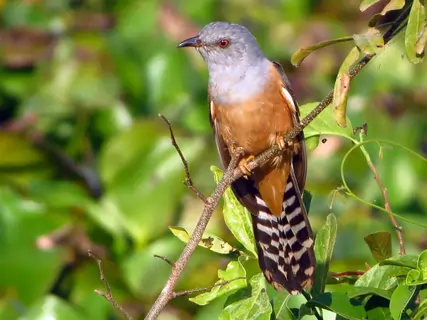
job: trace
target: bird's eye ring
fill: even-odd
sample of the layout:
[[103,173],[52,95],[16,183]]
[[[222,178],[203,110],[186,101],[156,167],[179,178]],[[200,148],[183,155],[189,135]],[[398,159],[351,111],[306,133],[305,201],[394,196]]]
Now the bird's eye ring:
[[219,47],[224,49],[224,48],[228,47],[229,43],[229,41],[225,39],[221,40],[217,43]]

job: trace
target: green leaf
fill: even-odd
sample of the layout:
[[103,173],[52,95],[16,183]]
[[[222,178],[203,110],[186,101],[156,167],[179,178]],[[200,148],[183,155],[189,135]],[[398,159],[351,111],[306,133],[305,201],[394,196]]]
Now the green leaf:
[[355,286],[350,288],[350,289],[347,293],[350,298],[363,297],[374,295],[382,297],[386,299],[390,300],[391,297],[391,293],[387,290],[370,287],[367,287]]
[[424,29],[425,21],[425,8],[421,1],[422,0],[414,0],[411,9],[408,20],[408,24],[405,33],[405,48],[406,54],[410,62],[416,64],[422,62],[422,57],[417,52],[419,48],[416,50],[417,41],[423,36],[422,34]]
[[235,319],[248,320],[269,320],[272,313],[272,308],[266,290],[266,285],[263,273],[259,273],[251,278],[250,285],[246,288],[238,291],[227,299],[226,305],[219,318],[221,320],[231,320]]
[[[257,254],[255,247],[255,240],[252,227],[252,219],[251,215],[246,208],[241,205],[230,188],[227,188],[224,194],[224,205],[223,210],[224,220],[227,226],[237,240],[256,258]],[[219,182],[223,174],[221,170],[214,166],[211,166],[211,170],[214,174],[214,178],[217,184]]]
[[50,319],[73,320],[80,320],[87,319],[83,314],[79,314],[72,306],[59,298],[58,297],[49,295],[42,300],[38,302],[31,306],[26,315],[20,318],[20,320],[39,320]]
[[384,260],[379,263],[380,266],[397,266],[404,267],[412,269],[416,269],[417,265],[418,257],[414,255],[402,255],[404,256],[400,256],[389,258],[391,259]]
[[356,47],[354,47],[347,56],[344,60],[339,70],[335,83],[334,88],[333,101],[332,103],[334,108],[333,112],[333,116],[338,125],[342,127],[346,127],[346,110],[348,94],[350,86],[350,77],[349,73],[352,65],[356,62],[360,55],[360,50]]
[[362,319],[366,317],[366,313],[363,307],[360,302],[354,299],[350,299],[345,293],[339,292],[335,292],[331,293],[327,292],[313,297],[310,301],[307,302],[307,306],[312,307],[318,307],[335,312],[336,313],[341,316],[351,320],[358,320]]
[[[350,120],[346,118],[347,127],[343,128],[344,127],[337,126],[333,116],[333,112],[332,108],[327,108],[319,114],[304,130],[304,134],[306,139],[310,137],[322,135],[335,135],[353,139],[353,129]],[[317,101],[300,106],[301,118],[303,118],[309,114],[318,104]]]
[[273,309],[272,319],[277,320],[296,320],[297,318],[292,312],[288,306],[289,305],[287,305],[291,297],[292,296],[288,293],[284,291],[285,292],[275,292],[274,296],[271,302]]
[[294,66],[298,67],[308,55],[315,51],[328,46],[339,43],[343,42],[347,42],[352,40],[352,37],[341,37],[343,38],[339,38],[325,41],[306,47],[298,49],[292,56],[291,58],[291,62]]
[[[365,287],[370,287],[382,289],[387,290],[395,286],[397,282],[395,276],[391,276],[389,273],[393,268],[398,269],[402,269],[402,267],[390,266],[380,266],[377,264],[370,269],[366,272],[355,282],[354,286]],[[407,268],[403,268],[404,270],[408,270]]]
[[[228,281],[232,281],[228,283],[220,286],[215,286],[208,292],[200,294],[195,297],[189,298],[189,300],[199,305],[205,305],[218,298],[218,297],[236,292],[239,289],[247,287],[246,272],[240,260],[241,256],[238,261],[231,261],[227,266],[226,270],[218,270],[218,276],[219,280],[215,283],[216,285]],[[243,279],[236,279],[241,278]]]
[[421,271],[423,279],[427,279],[427,250],[425,250],[419,255],[418,262],[418,269]]
[[422,56],[424,53],[425,47],[427,40],[427,22],[426,22],[422,31],[421,32],[420,36],[417,40],[415,46],[415,53],[420,56]]
[[417,320],[426,319],[423,317],[427,316],[427,299],[424,299],[420,304],[417,309],[416,309],[414,314],[412,317],[413,320]]
[[386,259],[391,257],[392,247],[391,240],[391,236],[390,232],[376,232],[364,237],[365,242],[367,243],[374,258],[378,262]]
[[379,307],[368,310],[367,311],[367,316],[368,320],[389,320],[391,317],[391,315],[388,307]]
[[[199,243],[199,245],[212,251],[222,254],[228,254],[232,252],[239,251],[217,236],[204,234],[203,238]],[[186,244],[191,237],[188,231],[184,228],[176,226],[169,227],[169,228],[173,234]]]
[[407,275],[406,282],[407,285],[419,285],[427,283],[427,250],[425,250],[419,255],[417,263],[417,269],[410,270]]
[[328,214],[325,224],[318,232],[315,241],[314,249],[317,263],[317,266],[315,272],[315,279],[314,284],[312,290],[312,295],[316,295],[324,292],[325,287],[328,275],[329,268],[329,264],[331,260],[336,238],[337,230],[337,224],[336,217],[332,214]]
[[381,52],[384,48],[384,41],[382,33],[377,29],[372,27],[368,29],[368,31],[362,34],[353,34],[353,38],[357,46],[363,53],[368,54],[377,54]]
[[399,285],[394,291],[391,298],[390,303],[390,311],[392,316],[394,320],[400,320],[405,313],[406,309],[408,305],[414,297],[414,296],[417,291],[415,286]]

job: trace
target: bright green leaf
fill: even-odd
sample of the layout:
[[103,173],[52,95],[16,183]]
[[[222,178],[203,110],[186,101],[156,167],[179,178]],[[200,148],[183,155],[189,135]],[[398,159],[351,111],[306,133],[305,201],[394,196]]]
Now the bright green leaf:
[[420,56],[424,54],[425,47],[427,40],[427,22],[426,22],[422,31],[421,32],[420,36],[417,40],[415,46],[415,53]]
[[218,270],[218,276],[219,280],[214,284],[217,285],[229,281],[228,283],[220,286],[215,286],[208,292],[200,294],[195,297],[188,299],[191,301],[199,305],[205,305],[216,299],[221,296],[228,294],[234,293],[239,289],[247,287],[246,276],[246,272],[240,260],[236,261],[233,261],[228,264],[226,270]]
[[418,320],[425,319],[425,318],[427,315],[427,299],[424,299],[419,305],[415,311],[414,315],[412,317],[413,320]]
[[410,62],[414,63],[414,64],[422,62],[422,57],[416,52],[416,48],[417,42],[423,36],[422,33],[424,29],[425,21],[425,8],[421,1],[422,0],[414,0],[412,4],[411,10],[409,15],[408,24],[405,33],[405,48],[406,54]]
[[366,272],[355,282],[354,286],[369,287],[377,288],[387,290],[395,286],[397,281],[395,277],[389,275],[390,270],[394,268],[401,268],[403,267],[389,266],[380,266],[377,264],[371,268]]
[[246,288],[238,291],[227,299],[226,305],[219,318],[221,320],[232,320],[236,319],[243,320],[270,320],[272,309],[266,290],[266,285],[264,275],[260,273],[251,278],[250,285]]
[[402,255],[404,256],[399,256],[384,260],[379,263],[380,266],[397,266],[404,267],[412,269],[416,269],[417,265],[418,257],[414,255]]
[[273,312],[272,319],[279,320],[295,320],[297,319],[290,309],[287,305],[291,297],[288,293],[284,291],[285,292],[276,292],[271,302],[273,308]]
[[[227,226],[232,233],[239,242],[250,252],[256,257],[257,253],[255,247],[255,240],[252,227],[252,219],[251,215],[246,208],[243,207],[236,198],[230,187],[224,192],[224,205],[223,210],[224,220]],[[214,174],[214,178],[217,184],[219,182],[223,174],[221,170],[214,166],[211,166],[211,170]]]
[[386,259],[391,257],[392,247],[391,240],[391,236],[390,232],[376,232],[364,237],[365,242],[367,243],[375,260],[379,262]]
[[426,280],[427,278],[427,250],[425,250],[419,255],[418,262],[418,269],[421,271],[423,279]]
[[[304,134],[306,139],[313,136],[326,135],[336,135],[344,137],[351,139],[353,138],[353,129],[350,120],[346,118],[347,127],[345,128],[337,126],[335,121],[333,117],[333,109],[328,107],[319,114],[304,130]],[[303,118],[311,112],[319,103],[314,102],[300,106],[301,118]]]
[[[232,247],[232,246],[220,238],[216,236],[212,235],[207,235],[205,234],[199,244],[201,246],[215,252],[222,254],[228,254],[232,252],[237,251],[237,249]],[[169,227],[173,234],[177,237],[182,241],[186,243],[188,242],[191,236],[188,231],[184,228],[175,226],[177,227]]]
[[332,103],[334,108],[333,113],[333,117],[339,126],[346,127],[346,115],[347,99],[350,86],[350,75],[349,75],[352,65],[356,62],[360,55],[360,50],[356,47],[354,47],[347,56],[342,63],[337,76],[336,79],[334,88],[333,101]]
[[41,320],[50,319],[73,320],[81,320],[88,319],[82,314],[81,314],[76,310],[69,304],[63,300],[55,296],[48,295],[42,300],[31,306],[26,315],[18,319],[21,320]]
[[350,299],[345,293],[339,292],[335,292],[331,293],[327,292],[313,297],[310,301],[307,302],[307,306],[312,307],[319,307],[323,309],[330,310],[347,319],[353,320],[358,320],[362,319],[366,317],[366,313],[363,307],[360,302],[354,299]]
[[318,232],[315,241],[314,249],[316,258],[317,266],[315,272],[315,279],[314,284],[312,290],[312,295],[316,295],[324,292],[325,287],[329,269],[329,264],[331,260],[336,238],[337,230],[337,222],[335,216],[332,214],[328,214],[325,224]]
[[405,311],[408,305],[413,298],[416,292],[416,287],[412,286],[400,285],[394,290],[390,302],[390,311],[392,316],[394,320],[398,320],[402,319],[402,315],[405,314]]
[[315,51],[328,46],[339,43],[343,42],[347,42],[352,40],[352,37],[341,37],[343,38],[339,38],[325,41],[306,47],[298,49],[292,56],[291,58],[291,62],[294,66],[298,67],[308,55]]
[[427,281],[423,281],[422,275],[420,271],[415,269],[413,269],[409,271],[406,278],[406,285],[417,285],[422,284],[427,282]]

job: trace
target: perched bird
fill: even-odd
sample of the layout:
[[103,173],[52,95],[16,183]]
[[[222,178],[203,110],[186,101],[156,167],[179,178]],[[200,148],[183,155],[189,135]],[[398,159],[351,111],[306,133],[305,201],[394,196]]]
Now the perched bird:
[[[251,212],[260,266],[268,282],[277,290],[284,288],[292,294],[296,294],[312,286],[314,276],[315,260],[313,249],[313,236],[301,195],[305,185],[306,175],[306,151],[302,132],[291,143],[285,144],[283,136],[299,122],[299,110],[291,90],[289,81],[281,66],[265,57],[255,38],[244,26],[225,22],[214,22],[207,25],[195,36],[182,41],[178,47],[194,47],[200,53],[207,65],[209,73],[210,120],[214,130],[216,145],[223,167],[227,167],[233,155],[240,153],[242,157],[238,164],[246,176],[238,179],[230,186],[241,204]],[[284,150],[283,155],[276,157],[266,164],[250,172],[246,162],[275,144]]]

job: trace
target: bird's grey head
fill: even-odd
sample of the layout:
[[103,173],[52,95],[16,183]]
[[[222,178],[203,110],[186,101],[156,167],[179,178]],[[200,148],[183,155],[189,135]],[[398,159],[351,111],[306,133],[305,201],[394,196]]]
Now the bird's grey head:
[[207,64],[209,69],[217,65],[224,67],[243,65],[249,66],[265,59],[264,55],[259,46],[254,36],[244,26],[227,22],[214,22],[205,26],[195,37],[189,38],[181,42],[178,47],[195,47],[202,56]]

